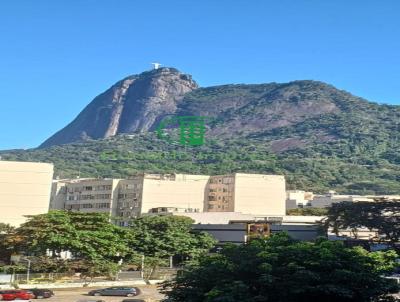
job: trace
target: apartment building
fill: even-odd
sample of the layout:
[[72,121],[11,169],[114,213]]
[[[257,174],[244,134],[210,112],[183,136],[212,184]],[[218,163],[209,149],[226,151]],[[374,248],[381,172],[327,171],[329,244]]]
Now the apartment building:
[[240,212],[246,214],[252,214],[285,215],[286,209],[285,202],[286,196],[284,176],[276,175],[246,174],[242,173],[236,173],[228,175],[211,176],[206,188],[204,207],[204,212]]
[[143,213],[147,213],[150,209],[160,207],[170,207],[185,208],[194,211],[202,211],[204,202],[204,196],[205,188],[210,177],[206,175],[172,174],[168,175],[146,174],[143,180],[143,192],[141,209]]
[[84,179],[62,180],[55,180],[52,189],[52,196],[50,204],[50,209],[61,209],[85,212],[98,212],[107,213],[115,217],[119,217],[121,222],[126,224],[127,220],[148,212],[153,208],[164,207],[184,208],[193,211],[201,211],[203,207],[204,192],[209,176],[197,175],[169,174],[162,175],[158,174],[142,174],[126,179]]
[[53,165],[46,163],[24,162],[6,161],[0,160],[0,222],[9,224],[14,226],[18,226],[27,220],[23,215],[33,215],[47,213],[49,208],[49,204],[53,172]]
[[[63,209],[67,210],[78,211],[90,213],[97,212],[106,213],[114,217],[117,213],[118,201],[118,194],[117,187],[119,183],[120,179],[84,179],[78,181],[66,182],[64,188],[61,193],[61,198],[65,200]],[[52,199],[53,205],[55,203]],[[59,204],[58,200],[56,203]]]
[[216,176],[177,174],[143,174],[134,176],[128,179],[90,179],[56,180],[53,185],[52,196],[50,207],[54,209],[62,209],[87,212],[103,212],[119,218],[122,225],[126,224],[129,219],[139,216],[144,213],[156,212],[160,209],[179,209],[183,212],[231,212],[254,213],[277,215],[285,215],[285,183],[284,176],[247,174],[236,173],[231,175]]

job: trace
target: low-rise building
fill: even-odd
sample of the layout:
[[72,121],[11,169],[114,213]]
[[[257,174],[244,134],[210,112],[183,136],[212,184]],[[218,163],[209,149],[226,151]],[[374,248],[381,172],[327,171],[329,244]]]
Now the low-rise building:
[[311,202],[311,206],[313,207],[320,208],[328,207],[335,203],[346,201],[352,202],[361,201],[374,201],[374,198],[370,196],[350,195],[344,195],[338,194],[334,191],[330,191],[326,194],[322,195],[315,195]]
[[297,208],[309,207],[311,206],[311,202],[314,196],[312,192],[308,192],[300,190],[290,190],[286,191],[286,208],[287,210]]
[[49,204],[53,173],[53,164],[45,163],[5,161],[0,160],[0,222],[9,224],[14,226],[18,226],[22,223],[26,221],[25,215],[33,215],[47,213],[49,208]]

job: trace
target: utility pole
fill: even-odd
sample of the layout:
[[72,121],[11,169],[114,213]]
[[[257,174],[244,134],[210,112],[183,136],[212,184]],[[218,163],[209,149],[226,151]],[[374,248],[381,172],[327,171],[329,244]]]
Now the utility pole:
[[22,258],[20,259],[28,262],[27,273],[27,279],[26,277],[27,284],[29,284],[30,272],[31,260],[30,260],[26,258]]
[[141,277],[143,280],[144,276],[144,261],[145,257],[143,253],[141,260]]

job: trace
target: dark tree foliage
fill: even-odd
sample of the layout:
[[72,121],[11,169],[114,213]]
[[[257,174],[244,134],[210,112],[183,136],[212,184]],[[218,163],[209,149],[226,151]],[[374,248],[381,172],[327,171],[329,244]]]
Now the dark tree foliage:
[[396,283],[382,276],[394,268],[396,255],[394,252],[383,252],[369,253],[361,248],[345,248],[342,243],[319,239],[314,243],[293,241],[285,232],[273,236],[266,240],[255,240],[246,245],[236,246],[230,245],[224,247],[220,253],[201,258],[198,264],[188,267],[179,274],[175,280],[164,283],[161,290],[168,296],[164,301],[175,302],[232,302],[236,301],[247,302],[267,301],[274,302],[307,302],[311,301],[340,302],[393,301],[387,294],[398,290]]
[[325,229],[331,228],[337,234],[339,234],[340,230],[347,229],[353,230],[353,233],[356,234],[358,228],[367,228],[372,231],[376,231],[380,235],[376,238],[372,238],[371,240],[379,242],[384,242],[400,252],[399,240],[400,242],[400,200],[375,199],[375,202],[348,202],[334,203],[329,209],[325,223]]
[[0,262],[7,263],[9,262],[10,258],[11,255],[13,251],[12,248],[13,244],[17,238],[13,235],[15,235],[15,228],[8,224],[2,223],[0,223]]

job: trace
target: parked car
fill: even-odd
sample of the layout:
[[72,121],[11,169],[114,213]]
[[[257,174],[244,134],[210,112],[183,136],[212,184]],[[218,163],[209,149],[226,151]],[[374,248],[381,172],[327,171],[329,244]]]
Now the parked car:
[[54,296],[54,292],[48,289],[41,289],[35,288],[33,289],[29,289],[29,291],[33,294],[35,299],[38,299],[49,298],[53,296]]
[[29,300],[33,298],[34,298],[34,296],[30,291],[24,290],[2,290],[0,293],[3,297],[4,302],[5,301],[20,300]]
[[88,294],[94,296],[125,296],[130,297],[135,296],[139,294],[139,289],[132,287],[112,287],[108,288],[95,290],[90,291]]

